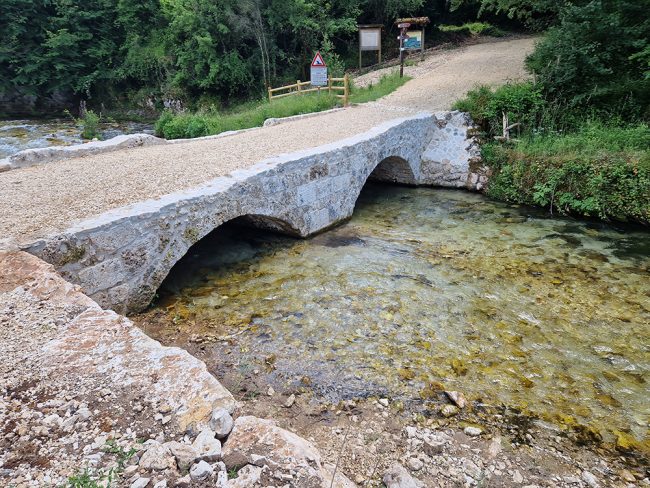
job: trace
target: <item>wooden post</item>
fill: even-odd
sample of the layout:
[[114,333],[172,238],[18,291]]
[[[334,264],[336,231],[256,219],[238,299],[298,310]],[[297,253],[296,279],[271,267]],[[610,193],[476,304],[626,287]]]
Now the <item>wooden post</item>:
[[270,85],[268,89],[269,102],[273,101],[272,100],[272,93]]
[[328,94],[331,94],[332,90],[332,83],[331,76],[328,76]]
[[297,90],[300,96],[301,94],[302,96],[301,89],[301,84],[300,86],[301,81],[299,80],[297,80]]
[[362,32],[363,31],[359,30],[359,69],[361,69],[362,65],[362,55],[361,40]]
[[348,74],[344,74],[344,106],[348,107],[349,99],[349,78]]
[[421,61],[424,61],[425,55],[424,57],[425,45],[425,26],[422,26],[422,31],[421,29],[422,34],[421,43]]
[[378,53],[378,64],[381,64],[381,56],[382,52],[381,45],[381,36],[380,34],[380,39]]

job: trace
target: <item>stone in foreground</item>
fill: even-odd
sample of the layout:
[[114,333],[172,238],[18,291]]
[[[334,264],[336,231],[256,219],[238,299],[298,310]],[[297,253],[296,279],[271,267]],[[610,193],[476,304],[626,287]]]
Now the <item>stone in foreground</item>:
[[227,466],[241,466],[252,464],[260,465],[262,460],[271,469],[261,470],[261,486],[282,485],[281,480],[274,477],[293,473],[293,485],[297,486],[331,488],[345,488],[357,486],[340,473],[336,473],[333,484],[331,483],[334,467],[323,463],[320,453],[314,445],[294,434],[277,426],[275,422],[250,416],[242,416],[237,419],[230,436],[224,446],[223,459]]

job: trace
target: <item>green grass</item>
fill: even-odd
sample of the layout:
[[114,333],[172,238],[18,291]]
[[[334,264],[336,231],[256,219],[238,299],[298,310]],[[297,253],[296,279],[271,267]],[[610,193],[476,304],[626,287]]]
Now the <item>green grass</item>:
[[487,194],[494,198],[511,202],[542,206],[553,212],[613,220],[650,224],[650,127],[645,124],[623,127],[591,122],[568,134],[531,132],[513,144],[486,143],[483,147],[483,159],[494,172],[488,185]]
[[[267,100],[256,102],[249,102],[227,112],[209,111],[194,113],[187,113],[175,114],[166,110],[160,117],[155,126],[156,134],[167,139],[190,138],[219,134],[228,131],[232,131],[262,126],[265,120],[272,118],[280,118],[303,114],[318,112],[330,109],[340,105],[341,100],[332,95],[325,93],[318,94],[312,93],[305,95],[296,95],[275,100],[271,103]],[[408,81],[409,77],[399,78],[399,73],[392,73],[383,77],[376,85],[363,88],[351,87],[350,103],[362,103],[372,101],[384,96],[398,88]]]
[[446,33],[463,34],[470,36],[475,36],[486,35],[496,37],[501,37],[505,35],[505,32],[498,28],[486,22],[473,22],[471,23],[467,23],[460,25],[442,25],[438,26],[439,30]]
[[394,91],[411,79],[410,77],[406,76],[400,79],[398,71],[395,71],[382,77],[377,85],[372,85],[362,88],[351,87],[350,103],[364,103],[376,100]]

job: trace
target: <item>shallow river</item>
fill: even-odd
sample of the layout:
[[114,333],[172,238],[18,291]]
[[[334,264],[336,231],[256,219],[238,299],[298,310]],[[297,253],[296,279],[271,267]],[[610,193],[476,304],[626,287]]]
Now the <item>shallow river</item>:
[[304,382],[329,401],[383,394],[411,405],[425,404],[441,388],[461,391],[474,402],[513,407],[556,424],[581,425],[598,431],[609,441],[620,430],[647,444],[650,415],[650,234],[639,230],[621,230],[601,224],[548,217],[537,211],[493,202],[479,195],[456,191],[367,185],[350,222],[308,240],[297,240],[234,226],[224,226],[193,248],[163,284],[153,312],[164,317],[158,330],[148,331],[165,342],[184,333],[185,340],[229,338],[244,362],[274,368],[268,380]]
[[[26,149],[71,145],[86,142],[81,137],[82,128],[75,125],[70,119],[52,119],[50,120],[10,120],[0,121],[0,159],[10,156],[15,153]],[[102,122],[99,127],[100,139],[105,140],[122,134],[143,133],[153,133],[153,125],[134,122]]]

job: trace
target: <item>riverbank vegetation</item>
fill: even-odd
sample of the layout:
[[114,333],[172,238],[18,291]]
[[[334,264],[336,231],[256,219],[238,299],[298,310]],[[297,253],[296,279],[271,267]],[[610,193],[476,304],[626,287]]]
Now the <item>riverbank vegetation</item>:
[[[494,171],[486,192],[489,196],[512,202],[548,207],[552,212],[650,224],[650,46],[647,35],[650,30],[650,22],[641,3],[628,0],[595,0],[582,5],[568,5],[559,12],[560,22],[548,32],[527,60],[527,70],[534,75],[535,82],[514,83],[497,88],[479,87],[455,104],[455,108],[469,112],[482,129],[484,161]],[[505,120],[511,129],[504,134]],[[614,39],[608,34],[618,32]]]
[[[188,138],[219,134],[219,133],[262,126],[266,119],[279,118],[317,112],[334,108],[340,105],[340,100],[333,95],[325,93],[290,96],[272,101],[264,100],[257,102],[249,102],[229,111],[221,111],[214,107],[194,113],[164,111],[155,126],[156,134],[167,139]],[[375,100],[393,91],[408,81],[409,77],[400,78],[399,73],[395,72],[381,78],[379,83],[362,88],[356,88],[352,83],[350,98],[350,103],[361,103]]]

